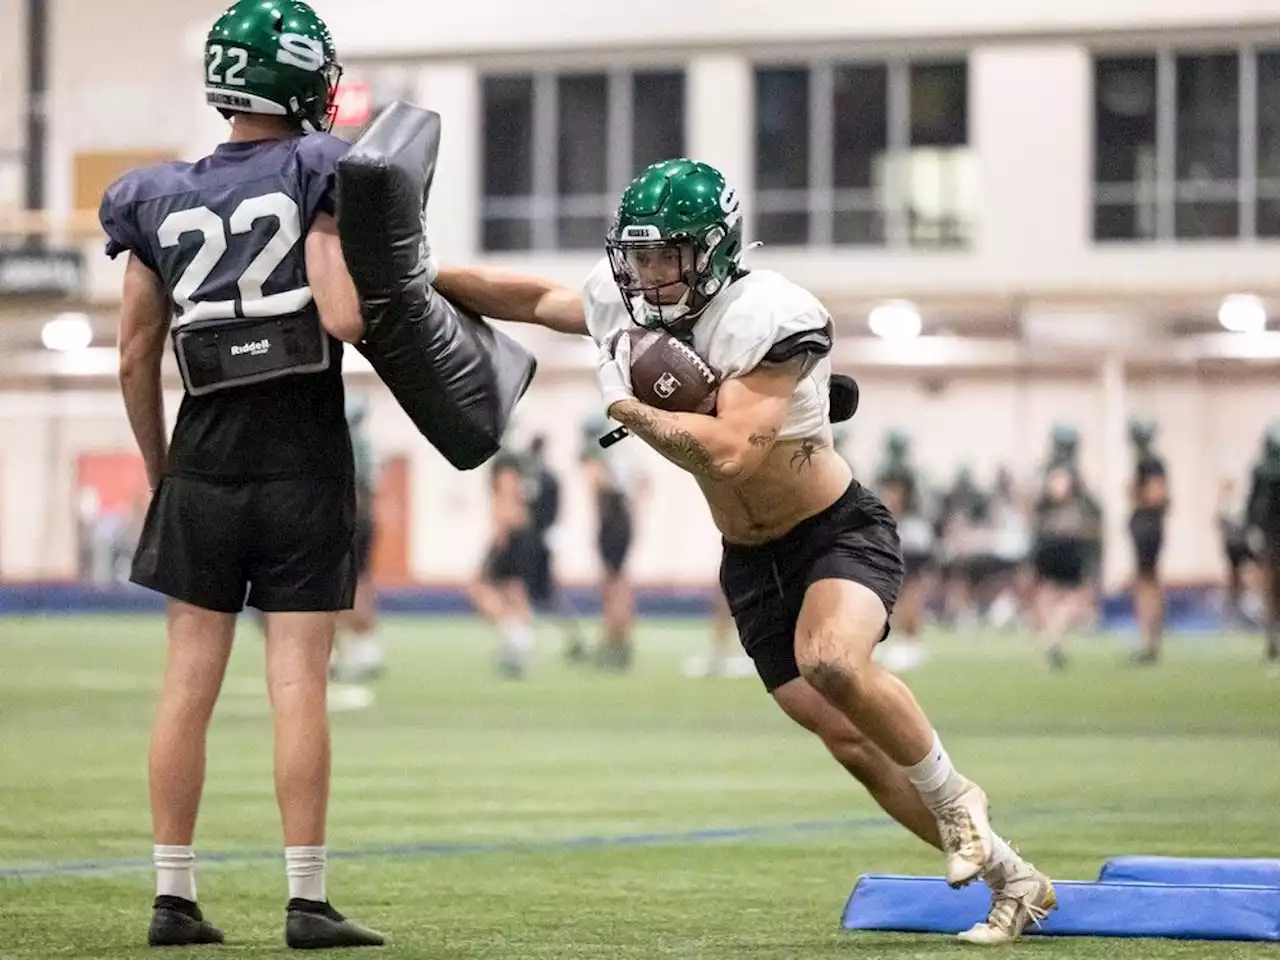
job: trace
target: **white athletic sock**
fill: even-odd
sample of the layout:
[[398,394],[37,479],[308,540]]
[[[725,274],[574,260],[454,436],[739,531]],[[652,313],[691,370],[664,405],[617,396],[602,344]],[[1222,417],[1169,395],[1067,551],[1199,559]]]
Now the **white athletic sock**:
[[191,845],[153,845],[153,861],[156,871],[156,895],[178,897],[192,902],[196,902],[195,868],[195,856]]
[[531,626],[516,620],[511,620],[504,623],[502,630],[503,637],[508,649],[518,654],[524,654],[532,650],[534,643],[534,632]]
[[934,812],[951,802],[969,786],[968,782],[958,774],[935,731],[932,748],[922,760],[911,766],[904,768],[910,781],[916,788],[927,806]]
[[372,667],[381,665],[383,659],[381,642],[379,637],[375,632],[355,638],[354,649],[354,659],[358,666]]
[[290,898],[321,902],[327,902],[326,883],[326,875],[327,847],[322,846],[289,846],[285,848],[286,871]]

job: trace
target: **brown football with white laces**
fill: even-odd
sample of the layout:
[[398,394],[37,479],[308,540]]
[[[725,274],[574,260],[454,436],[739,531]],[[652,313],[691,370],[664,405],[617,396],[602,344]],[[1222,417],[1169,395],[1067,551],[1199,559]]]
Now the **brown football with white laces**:
[[634,327],[623,332],[630,340],[631,364],[630,373],[634,396],[643,403],[663,410],[675,412],[692,412],[708,414],[714,411],[719,378],[713,369],[689,346],[666,332]]

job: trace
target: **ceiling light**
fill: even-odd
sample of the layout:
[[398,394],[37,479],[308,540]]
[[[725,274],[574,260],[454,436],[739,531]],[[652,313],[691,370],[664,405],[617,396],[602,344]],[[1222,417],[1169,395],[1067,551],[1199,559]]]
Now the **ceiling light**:
[[903,300],[893,300],[881,304],[872,309],[868,318],[869,327],[873,334],[885,339],[900,340],[911,339],[919,336],[922,330],[922,320],[918,309],[913,303]]
[[92,327],[88,315],[81,313],[61,313],[43,325],[41,333],[41,341],[47,350],[62,352],[74,352],[89,347],[93,339]]
[[1261,298],[1253,295],[1236,294],[1225,297],[1218,311],[1218,320],[1222,327],[1229,331],[1239,333],[1260,333],[1265,330],[1267,322],[1267,310]]

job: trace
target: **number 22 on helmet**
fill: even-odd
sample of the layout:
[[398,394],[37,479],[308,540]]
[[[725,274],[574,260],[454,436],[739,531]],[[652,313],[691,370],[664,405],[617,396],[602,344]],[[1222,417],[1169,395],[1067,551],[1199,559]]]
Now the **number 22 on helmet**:
[[239,0],[213,24],[205,44],[205,100],[227,116],[236,113],[253,113],[285,117],[297,122],[305,133],[330,130],[336,113],[336,93],[342,70],[327,24],[303,0]]

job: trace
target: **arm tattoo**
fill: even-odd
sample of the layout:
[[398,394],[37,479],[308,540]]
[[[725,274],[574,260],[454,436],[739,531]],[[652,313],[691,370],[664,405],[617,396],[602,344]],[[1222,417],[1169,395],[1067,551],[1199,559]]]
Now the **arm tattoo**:
[[823,441],[813,438],[807,438],[801,442],[800,446],[793,454],[790,461],[791,467],[799,473],[811,465],[814,455],[826,445]]
[[749,438],[749,442],[751,446],[756,447],[766,448],[772,445],[776,439],[778,432],[776,428],[763,433],[752,433]]
[[652,445],[666,457],[688,471],[696,474],[714,476],[716,472],[716,461],[705,445],[689,432],[668,421],[664,423],[661,412],[641,407],[628,407],[614,412],[613,416]]

